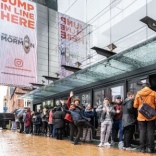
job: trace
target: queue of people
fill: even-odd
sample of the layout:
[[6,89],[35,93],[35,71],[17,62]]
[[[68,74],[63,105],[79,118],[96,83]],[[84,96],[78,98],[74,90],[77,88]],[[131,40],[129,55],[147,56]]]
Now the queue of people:
[[[80,144],[80,137],[82,136],[84,142],[86,139],[91,140],[95,137],[97,131],[97,127],[100,126],[101,128],[100,143],[97,147],[109,146],[114,145],[116,132],[119,130],[119,141],[118,145],[119,149],[128,150],[136,150],[131,145],[131,141],[134,135],[136,127],[139,129],[140,135],[140,151],[144,153],[148,150],[148,152],[153,153],[155,152],[154,136],[155,128],[155,121],[156,117],[155,113],[150,119],[151,112],[147,110],[143,113],[144,109],[144,105],[148,105],[151,110],[156,108],[156,92],[152,91],[149,87],[148,83],[143,83],[143,89],[137,93],[136,98],[133,92],[128,92],[127,97],[123,102],[120,95],[116,96],[116,100],[114,104],[111,104],[109,98],[107,97],[104,98],[103,104],[96,106],[93,109],[91,104],[86,104],[83,109],[80,105],[80,99],[75,97],[72,101],[72,97],[74,96],[72,90],[66,104],[65,104],[64,100],[60,100],[61,106],[59,107],[55,107],[48,111],[45,107],[42,112],[39,111],[31,113],[29,107],[20,119],[21,126],[20,129],[20,133],[24,132],[27,134],[31,133],[35,135],[41,134],[45,136],[50,136],[59,140],[62,140],[64,135],[70,136],[70,140],[72,144],[76,145]],[[65,133],[66,126],[68,130],[67,129]],[[83,136],[80,134],[84,134]],[[97,122],[100,121],[100,123]]]

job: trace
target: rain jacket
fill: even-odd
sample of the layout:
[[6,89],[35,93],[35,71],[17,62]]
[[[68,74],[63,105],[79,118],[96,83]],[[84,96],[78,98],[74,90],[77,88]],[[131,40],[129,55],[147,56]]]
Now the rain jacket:
[[[140,94],[142,97],[143,101],[153,108],[155,109],[156,107],[156,92],[147,87],[143,88],[142,90],[138,91],[136,96],[135,99],[134,104],[134,108],[140,109],[140,108],[142,105],[143,104],[140,98]],[[142,114],[138,112],[138,121],[150,121],[155,119],[156,118],[156,114],[152,119],[148,119],[142,115]]]
[[26,112],[27,120],[25,124],[25,127],[29,126],[30,124],[31,126],[31,115],[30,108],[28,108]]

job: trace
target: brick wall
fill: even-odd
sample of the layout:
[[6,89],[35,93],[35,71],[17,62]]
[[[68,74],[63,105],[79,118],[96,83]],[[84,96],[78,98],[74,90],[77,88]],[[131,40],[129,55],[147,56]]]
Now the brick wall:
[[11,111],[15,109],[15,108],[19,109],[24,107],[24,100],[22,99],[17,99],[22,95],[18,95],[14,93],[16,92],[21,93],[26,93],[28,92],[24,91],[21,89],[17,87],[15,90],[15,91],[12,96],[10,100],[10,105]]

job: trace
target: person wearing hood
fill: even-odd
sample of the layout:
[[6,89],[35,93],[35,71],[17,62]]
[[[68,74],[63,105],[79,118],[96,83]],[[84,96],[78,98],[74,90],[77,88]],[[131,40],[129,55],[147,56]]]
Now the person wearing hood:
[[31,112],[29,107],[26,112],[26,122],[25,123],[26,133],[27,135],[30,131],[31,127]]
[[112,129],[112,136],[111,140],[112,138],[111,142],[112,146],[114,144],[115,132],[119,127],[119,143],[118,145],[119,149],[123,148],[123,140],[122,142],[123,136],[123,129],[124,131],[122,124],[122,116],[123,112],[122,103],[121,96],[119,95],[116,96],[116,101],[113,106],[114,110],[115,110],[116,114],[114,117],[114,121]]
[[61,109],[61,107],[59,107],[55,110],[57,111],[52,115],[53,121],[54,125],[55,123],[56,132],[56,136],[57,140],[62,140],[62,134],[65,122],[64,124],[64,120],[65,114]]
[[124,149],[129,150],[134,150],[137,148],[132,148],[130,142],[131,144],[131,140],[133,137],[133,133],[134,133],[137,116],[137,110],[133,107],[134,101],[134,93],[130,92],[128,92],[127,95],[127,97],[123,103],[123,109],[122,124],[124,128]]
[[[146,152],[147,142],[148,144],[148,152],[153,153],[155,152],[154,134],[155,130],[155,123],[156,115],[155,115],[150,119],[148,119],[139,112],[138,111],[138,115],[137,120],[139,121],[140,133],[140,151],[144,153]],[[137,92],[137,94],[135,98],[134,104],[134,108],[138,109],[139,110],[143,104],[143,102],[144,102],[154,109],[156,109],[156,92],[150,89],[148,83],[144,83],[142,86],[143,89]],[[143,101],[141,99],[142,97]]]

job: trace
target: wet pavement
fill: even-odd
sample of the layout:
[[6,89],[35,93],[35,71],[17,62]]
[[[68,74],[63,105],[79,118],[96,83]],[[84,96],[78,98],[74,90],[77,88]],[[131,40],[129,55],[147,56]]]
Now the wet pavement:
[[141,154],[143,153],[125,151],[113,148],[108,148],[102,147],[100,148],[95,145],[86,144],[76,145],[71,144],[70,141],[64,140],[57,140],[52,138],[39,136],[35,136],[23,134],[21,134],[17,132],[13,132],[9,130],[0,130],[0,156],[119,156],[146,156],[151,154]]

